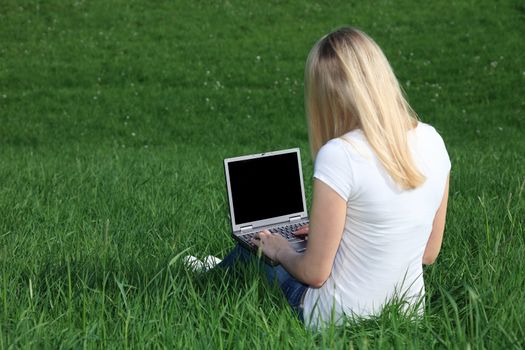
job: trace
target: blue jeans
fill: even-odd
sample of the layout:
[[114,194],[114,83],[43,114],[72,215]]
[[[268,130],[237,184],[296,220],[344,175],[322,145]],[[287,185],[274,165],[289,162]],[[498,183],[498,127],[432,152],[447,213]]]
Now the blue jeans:
[[[280,265],[276,266],[272,266],[266,263],[262,260],[259,260],[259,265],[264,271],[269,283],[277,283],[286,298],[292,309],[298,316],[298,318],[303,322],[303,309],[302,300],[309,286],[298,281],[292,276]],[[238,245],[215,267],[220,268],[226,268],[231,267],[238,262],[246,263],[257,257],[254,255],[240,245]]]

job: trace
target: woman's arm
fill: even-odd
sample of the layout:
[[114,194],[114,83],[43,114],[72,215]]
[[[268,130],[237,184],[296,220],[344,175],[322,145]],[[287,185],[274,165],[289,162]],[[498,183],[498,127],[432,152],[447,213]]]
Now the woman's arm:
[[268,257],[282,264],[284,268],[298,280],[312,287],[321,287],[330,275],[335,257],[342,235],[346,218],[347,202],[330,187],[318,179],[314,179],[312,210],[310,218],[309,234],[307,248],[304,254],[296,253],[285,239],[278,235],[274,235],[265,230],[260,233],[254,243],[259,246]]
[[423,259],[423,264],[428,265],[434,263],[439,253],[441,248],[446,218],[446,213],[448,201],[449,181],[450,174],[447,178],[444,192],[440,206],[437,211],[434,219],[431,233],[424,252]]

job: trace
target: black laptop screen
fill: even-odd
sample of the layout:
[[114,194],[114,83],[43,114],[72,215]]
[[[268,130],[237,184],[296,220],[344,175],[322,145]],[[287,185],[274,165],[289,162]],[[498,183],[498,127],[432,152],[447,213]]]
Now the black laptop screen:
[[297,153],[286,153],[253,159],[230,162],[228,166],[235,223],[238,225],[249,222],[302,212],[304,210],[303,205],[300,174]]

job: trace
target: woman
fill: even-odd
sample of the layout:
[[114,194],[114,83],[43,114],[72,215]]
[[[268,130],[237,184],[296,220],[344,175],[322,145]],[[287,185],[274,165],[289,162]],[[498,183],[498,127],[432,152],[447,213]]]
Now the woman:
[[[420,310],[424,289],[422,264],[433,264],[440,250],[444,229],[447,204],[450,161],[442,139],[434,128],[417,120],[416,115],[405,99],[387,59],[374,41],[359,29],[341,28],[322,38],[309,53],[305,72],[306,102],[311,150],[315,163],[312,207],[309,226],[295,234],[308,234],[308,248],[304,254],[296,253],[282,237],[266,231],[260,232],[254,241],[265,255],[281,264],[277,269],[265,266],[270,280],[277,279],[292,307],[302,314],[307,325],[318,327],[331,323],[340,323],[344,316],[366,316],[378,314],[386,303],[397,299]],[[219,266],[231,266],[235,259],[248,259],[249,255],[238,246]]]

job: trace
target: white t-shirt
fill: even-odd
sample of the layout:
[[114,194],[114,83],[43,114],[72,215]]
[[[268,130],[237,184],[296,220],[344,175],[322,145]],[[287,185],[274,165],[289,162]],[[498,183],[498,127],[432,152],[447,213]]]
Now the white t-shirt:
[[426,177],[424,184],[413,190],[402,190],[397,186],[374,153],[361,130],[354,130],[325,144],[318,153],[315,163],[314,177],[328,185],[347,201],[347,210],[345,226],[329,279],[319,288],[308,288],[304,298],[304,317],[307,326],[318,328],[331,322],[340,323],[344,314],[364,317],[378,314],[386,302],[395,299],[404,299],[412,306],[421,301],[424,294],[422,259],[436,212],[440,205],[451,164],[443,140],[432,126],[419,122],[417,127],[409,132],[408,138],[413,158],[418,168]]

